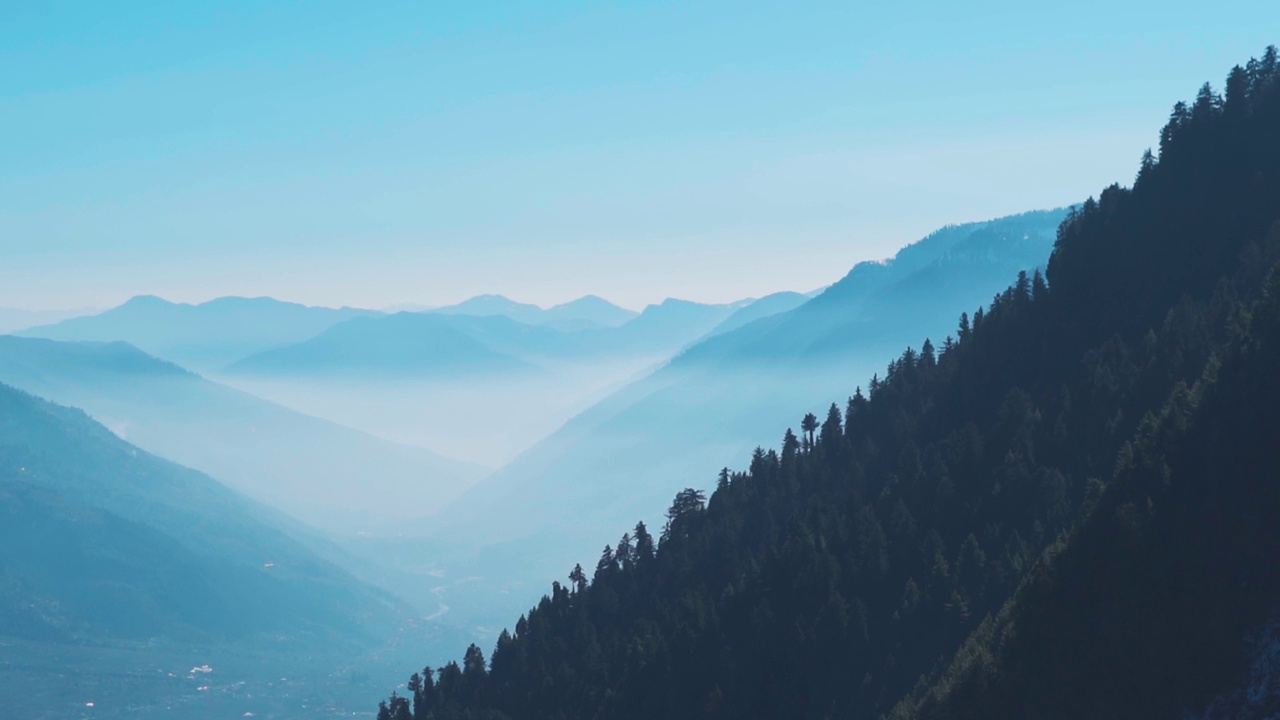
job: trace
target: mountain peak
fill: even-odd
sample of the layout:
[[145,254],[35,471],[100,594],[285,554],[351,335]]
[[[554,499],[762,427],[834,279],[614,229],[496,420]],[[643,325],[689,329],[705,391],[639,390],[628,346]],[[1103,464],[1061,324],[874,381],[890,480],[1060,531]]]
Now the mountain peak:
[[134,295],[118,307],[169,307],[177,304],[158,296],[149,294]]
[[705,304],[679,298],[669,297],[662,300],[661,302],[648,305],[643,312],[661,308],[672,308],[700,306]]
[[511,313],[522,314],[536,314],[542,312],[542,308],[534,304],[518,302],[500,294],[482,294],[474,296],[456,304],[438,308],[429,312],[441,314],[469,314],[473,315],[496,314],[507,314],[518,320],[523,318]]
[[592,294],[587,294],[573,300],[553,306],[550,310],[554,310],[560,308],[611,308],[624,310],[626,309],[602,297]]
[[556,305],[543,312],[541,316],[544,323],[566,330],[620,326],[638,315],[635,311],[621,307],[599,296],[589,294],[568,302]]

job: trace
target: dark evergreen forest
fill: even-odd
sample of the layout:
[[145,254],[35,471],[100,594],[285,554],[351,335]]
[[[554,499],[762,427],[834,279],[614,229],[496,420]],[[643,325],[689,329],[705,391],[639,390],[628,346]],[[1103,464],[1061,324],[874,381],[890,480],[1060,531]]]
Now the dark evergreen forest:
[[757,449],[743,471],[722,470],[714,492],[681,491],[660,530],[634,526],[587,568],[576,567],[498,640],[489,657],[474,645],[459,662],[414,674],[405,693],[381,704],[380,719],[738,718],[1184,717],[1246,681],[1248,639],[1280,601],[1280,271],[1280,64],[1274,47],[1228,75],[1222,95],[1206,83],[1191,103],[1178,103],[1130,188],[1110,186],[1075,210],[1062,225],[1046,273],[1020,276],[986,307],[960,317],[955,336],[922,341],[821,418],[807,415],[776,449]]

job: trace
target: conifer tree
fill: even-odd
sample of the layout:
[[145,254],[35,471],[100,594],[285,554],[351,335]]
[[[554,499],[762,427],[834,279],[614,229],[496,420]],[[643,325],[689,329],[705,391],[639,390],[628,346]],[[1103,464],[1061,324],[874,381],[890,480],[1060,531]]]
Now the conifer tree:
[[636,564],[638,568],[647,568],[654,559],[655,555],[655,547],[652,537],[647,530],[645,523],[642,521],[637,523],[632,533],[634,543]]
[[616,559],[611,545],[606,545],[598,561],[594,575],[593,582],[600,583],[602,579],[610,576],[616,568]]
[[931,368],[936,365],[936,358],[935,349],[930,339],[926,338],[921,349],[920,360],[921,364],[928,368]]
[[587,587],[587,578],[580,564],[576,564],[568,577],[574,589],[574,593],[579,593]]
[[817,417],[812,413],[806,413],[801,422],[801,427],[805,437],[804,451],[808,452],[813,449],[815,440],[814,435],[819,426]]
[[832,403],[829,407],[827,415],[821,427],[820,442],[830,452],[834,452],[843,437],[842,418],[840,410],[836,404]]
[[624,571],[629,571],[634,567],[635,561],[635,552],[631,534],[628,532],[622,535],[615,550],[615,559],[619,568]]

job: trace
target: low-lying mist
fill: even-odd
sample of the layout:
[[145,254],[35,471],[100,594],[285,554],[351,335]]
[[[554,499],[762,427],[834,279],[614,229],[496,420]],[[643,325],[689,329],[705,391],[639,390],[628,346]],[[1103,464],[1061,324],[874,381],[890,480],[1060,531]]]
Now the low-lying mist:
[[382,377],[353,374],[335,377],[263,377],[227,374],[211,376],[219,382],[315,416],[330,420],[395,442],[426,448],[444,456],[493,469],[501,467],[611,392],[653,370],[666,359],[660,356],[627,356],[602,359],[596,362],[564,363],[532,373],[492,374],[448,378]]

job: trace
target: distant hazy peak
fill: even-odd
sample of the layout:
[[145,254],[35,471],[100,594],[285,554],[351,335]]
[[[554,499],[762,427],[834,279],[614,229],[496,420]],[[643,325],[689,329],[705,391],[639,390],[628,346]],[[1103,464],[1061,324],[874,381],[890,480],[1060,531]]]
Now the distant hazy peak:
[[676,298],[669,297],[658,303],[647,305],[641,314],[660,309],[689,308],[693,308],[728,307],[728,304],[718,304],[704,303]]
[[810,297],[809,295],[793,291],[780,291],[757,298],[751,298],[733,303],[729,306],[741,310],[751,307],[760,306],[765,306],[777,303],[794,302],[802,302]]
[[620,310],[626,312],[635,313],[635,311],[620,306],[602,297],[592,294],[587,294],[576,299],[563,303],[552,306],[549,311],[572,308],[581,309],[611,309]]
[[279,299],[271,296],[222,296],[198,303],[174,302],[155,295],[144,294],[134,296],[115,308],[178,308],[191,309],[287,307],[299,309],[348,310],[358,310],[366,312],[378,312],[345,305],[338,307],[312,305]]
[[392,314],[402,312],[425,313],[437,309],[437,306],[428,305],[417,303],[405,302],[384,306],[378,309],[383,313]]
[[177,304],[155,295],[144,294],[133,296],[117,307],[167,307],[176,305]]
[[510,310],[517,309],[535,311],[541,311],[542,307],[529,303],[522,303],[511,299],[501,294],[480,294],[455,304],[436,308],[433,312],[442,313],[450,313],[473,312],[477,310]]

